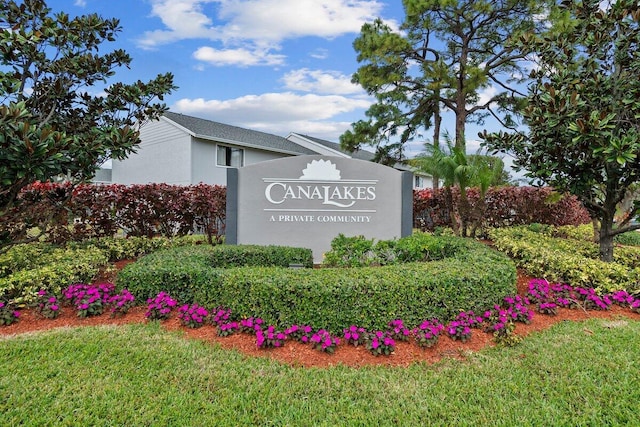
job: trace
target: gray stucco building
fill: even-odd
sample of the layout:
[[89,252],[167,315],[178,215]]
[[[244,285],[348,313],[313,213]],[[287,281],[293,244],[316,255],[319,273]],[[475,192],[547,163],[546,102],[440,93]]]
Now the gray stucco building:
[[[227,169],[231,167],[240,167],[278,158],[303,155],[328,155],[372,161],[374,154],[365,150],[360,150],[353,153],[347,153],[341,150],[339,144],[297,133],[290,133],[286,138],[270,134],[167,111],[160,120],[147,123],[141,129],[141,142],[136,153],[121,161],[113,160],[111,178],[113,183],[128,184],[165,183],[169,184],[186,185],[201,183],[226,185]],[[432,186],[429,175],[415,174],[414,188],[423,188]],[[398,165],[398,169],[409,170],[406,166]]]

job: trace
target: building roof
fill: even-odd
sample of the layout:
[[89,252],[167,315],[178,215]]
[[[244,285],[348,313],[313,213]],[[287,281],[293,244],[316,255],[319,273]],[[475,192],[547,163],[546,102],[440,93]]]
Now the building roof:
[[294,154],[317,154],[317,153],[279,136],[225,124],[195,117],[172,112],[165,112],[164,117],[169,120],[189,131],[194,137],[240,145],[273,151]]
[[349,152],[341,148],[340,144],[306,135],[302,134],[296,134],[301,137],[326,147],[333,150],[338,151],[351,157],[356,159],[368,161],[372,161],[376,155],[369,151],[360,149],[353,152]]

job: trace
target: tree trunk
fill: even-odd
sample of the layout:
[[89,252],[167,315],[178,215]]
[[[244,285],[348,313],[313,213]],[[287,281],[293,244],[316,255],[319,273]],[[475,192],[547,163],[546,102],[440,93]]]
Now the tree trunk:
[[468,237],[468,228],[471,211],[471,207],[465,189],[460,188],[460,193],[459,214],[461,225],[461,233],[462,237]]
[[613,262],[614,242],[614,237],[611,233],[613,226],[613,217],[609,218],[603,218],[600,225],[599,242],[599,251],[601,260],[607,262]]
[[[434,116],[434,130],[433,141],[434,153],[439,149],[439,144],[440,130],[442,118],[440,114],[439,104],[435,111]],[[433,182],[432,185],[434,192],[438,190],[439,186],[439,177],[437,174],[433,174],[432,177]]]
[[455,236],[460,236],[459,227],[457,219],[455,213],[452,191],[450,186],[444,186],[445,194],[445,199],[449,213],[450,220],[453,231]]
[[598,219],[594,218],[592,219],[593,233],[593,242],[595,243],[599,243],[600,239],[600,223]]

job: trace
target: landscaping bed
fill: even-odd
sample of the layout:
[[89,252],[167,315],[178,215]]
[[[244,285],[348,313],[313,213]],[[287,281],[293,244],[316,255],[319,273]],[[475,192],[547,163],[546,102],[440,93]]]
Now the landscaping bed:
[[[493,335],[479,330],[474,330],[470,339],[464,342],[443,336],[434,347],[422,349],[413,342],[397,342],[395,350],[389,357],[374,356],[363,346],[356,347],[342,343],[337,348],[334,355],[315,350],[310,346],[289,339],[284,346],[279,348],[261,349],[256,346],[255,336],[239,333],[224,337],[217,336],[215,326],[207,325],[197,329],[185,328],[175,314],[161,324],[168,330],[181,330],[186,338],[200,340],[229,349],[237,350],[250,357],[265,357],[294,366],[315,367],[325,367],[339,365],[358,367],[373,365],[404,366],[419,362],[431,364],[446,358],[456,358],[463,359],[473,352],[495,344]],[[132,308],[125,316],[112,318],[106,311],[103,315],[81,318],[70,308],[65,308],[57,319],[44,319],[32,310],[23,311],[18,322],[0,328],[0,336],[6,336],[50,329],[103,325],[117,325],[146,322],[145,313],[146,307],[138,306]],[[532,333],[546,329],[557,323],[565,321],[580,321],[592,318],[600,318],[611,319],[613,328],[619,322],[640,320],[640,314],[618,306],[612,306],[607,310],[589,310],[561,308],[555,316],[535,314],[529,324],[517,323],[514,333],[520,338]],[[520,269],[518,275],[518,295],[525,296],[530,278]],[[585,329],[584,333],[588,335],[594,332]]]

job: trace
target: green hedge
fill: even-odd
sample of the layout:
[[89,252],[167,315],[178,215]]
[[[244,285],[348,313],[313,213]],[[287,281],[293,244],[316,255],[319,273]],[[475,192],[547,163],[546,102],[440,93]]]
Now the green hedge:
[[80,248],[95,247],[100,249],[106,251],[111,262],[128,259],[134,259],[158,250],[174,247],[195,245],[206,243],[206,236],[200,235],[188,235],[174,238],[160,237],[149,238],[132,236],[124,238],[120,237],[105,237],[88,239],[81,242],[70,242],[67,246],[73,248]]
[[292,264],[302,264],[302,266],[309,268],[313,266],[313,257],[311,249],[269,245],[271,246],[245,245],[219,245],[211,254],[211,259],[214,267],[223,268],[246,266],[273,266],[288,267]]
[[96,248],[77,249],[69,248],[57,248],[47,244],[16,245],[0,257],[0,298],[11,300],[18,304],[28,304],[36,300],[37,293],[40,289],[44,289],[60,296],[62,290],[72,283],[87,282],[91,281],[108,262],[108,258],[105,252]]
[[241,266],[288,266],[293,263],[300,263],[308,267],[313,266],[312,250],[277,246],[227,245],[214,246],[198,245],[172,248],[158,251],[145,256],[136,262],[126,266],[117,276],[117,284],[119,288],[127,288],[140,301],[154,297],[161,291],[167,292],[181,302],[191,302],[194,298],[194,291],[215,282],[222,269]]
[[401,318],[408,324],[416,324],[430,317],[436,317],[443,321],[450,320],[463,310],[482,311],[501,301],[504,296],[515,293],[516,270],[514,264],[505,256],[477,242],[463,239],[446,238],[460,250],[448,258],[432,262],[349,269],[322,268],[318,269],[293,269],[278,267],[211,268],[211,254],[226,250],[223,246],[212,248],[177,248],[148,255],[120,272],[117,283],[119,287],[127,287],[139,300],[155,296],[159,291],[164,291],[184,302],[194,301],[211,308],[221,306],[231,309],[236,318],[260,316],[268,323],[283,327],[295,324],[307,324],[337,333],[351,324],[373,329],[384,329],[392,319]]
[[528,227],[514,227],[490,230],[489,234],[496,247],[513,258],[517,264],[531,275],[556,282],[564,282],[576,286],[592,287],[607,292],[623,289],[630,291],[640,289],[640,248],[628,247],[615,249],[614,254],[615,262],[607,263],[598,259],[598,247],[595,243],[582,240],[549,237],[548,234],[533,231]]

